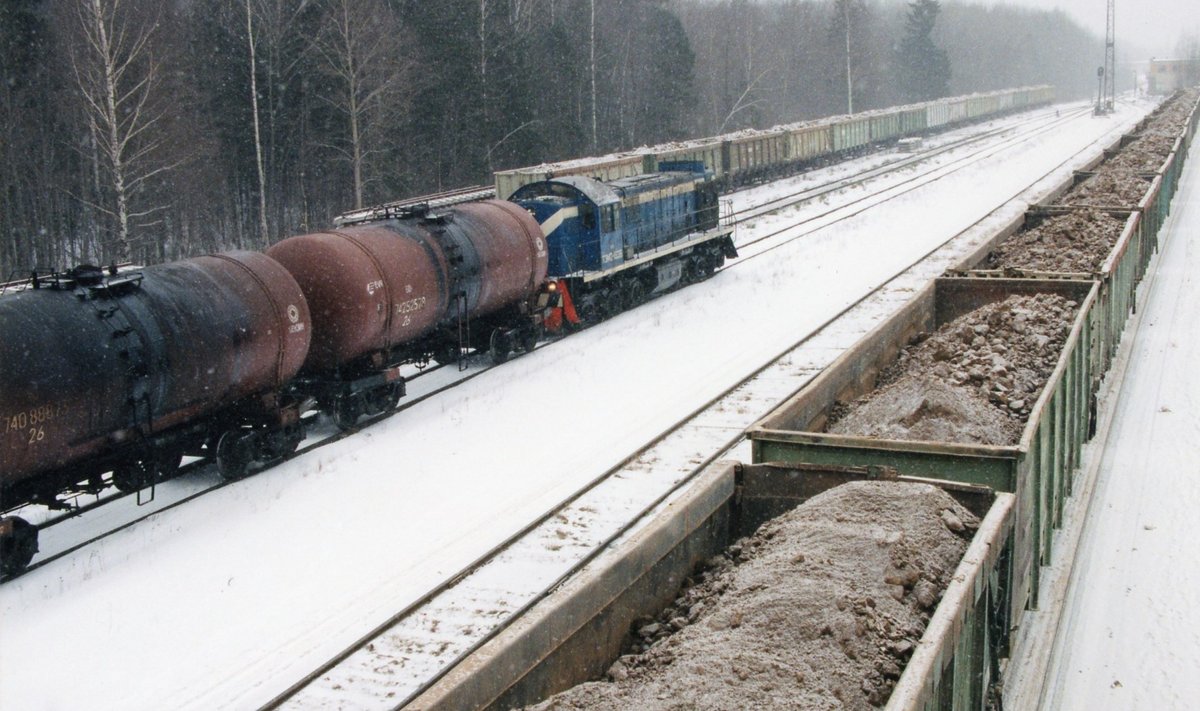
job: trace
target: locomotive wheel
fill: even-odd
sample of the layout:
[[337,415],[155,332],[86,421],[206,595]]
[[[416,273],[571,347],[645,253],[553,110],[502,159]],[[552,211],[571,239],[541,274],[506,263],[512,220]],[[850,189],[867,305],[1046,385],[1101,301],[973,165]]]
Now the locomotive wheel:
[[493,362],[499,364],[506,361],[512,349],[512,339],[506,332],[501,329],[494,329],[490,338],[490,350]]
[[230,430],[221,435],[216,448],[216,462],[222,478],[228,481],[236,480],[244,477],[247,473],[250,465],[254,458],[256,436],[253,432],[245,433],[239,430]]
[[7,577],[21,573],[28,565],[38,550],[37,540],[38,534],[36,527],[19,517],[7,517],[0,520],[0,575]]
[[716,262],[717,260],[710,255],[704,255],[697,260],[697,276],[696,281],[701,281],[706,280],[714,274],[718,265]]
[[710,269],[714,271],[724,266],[726,259],[724,253],[718,252],[711,255],[710,260],[711,265]]
[[644,283],[638,278],[633,278],[624,285],[622,291],[622,310],[629,310],[639,305],[644,302],[647,296],[647,289]]
[[359,418],[363,413],[363,409],[361,401],[358,396],[346,396],[338,399],[333,408],[332,415],[335,424],[341,431],[347,431],[351,429],[356,425]]

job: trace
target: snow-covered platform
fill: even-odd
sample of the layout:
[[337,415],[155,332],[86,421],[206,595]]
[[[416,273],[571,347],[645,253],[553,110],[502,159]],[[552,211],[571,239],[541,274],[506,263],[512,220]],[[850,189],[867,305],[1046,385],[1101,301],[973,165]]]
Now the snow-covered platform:
[[1200,500],[1200,351],[1200,215],[1200,150],[1193,144],[1163,237],[1155,276],[1139,293],[1138,331],[1124,349],[1128,364],[1120,392],[1110,404],[1114,416],[1105,448],[1097,455],[1098,475],[1078,546],[1053,649],[1041,709],[1194,709],[1200,694],[1200,560],[1196,550],[1194,525]]

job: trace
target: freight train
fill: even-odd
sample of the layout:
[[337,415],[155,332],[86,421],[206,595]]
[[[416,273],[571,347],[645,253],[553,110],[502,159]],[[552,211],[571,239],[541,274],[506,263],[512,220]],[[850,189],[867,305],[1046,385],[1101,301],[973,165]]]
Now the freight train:
[[[734,250],[731,226],[723,225],[713,176],[694,163],[665,172],[609,183],[583,178],[529,185],[514,201],[483,200],[434,211],[413,207],[325,232],[290,237],[261,253],[232,252],[125,272],[87,267],[33,279],[25,290],[0,297],[0,513],[31,504],[69,510],[69,496],[115,488],[137,491],[174,476],[184,455],[210,459],[229,480],[290,455],[304,438],[304,414],[318,408],[343,429],[393,409],[405,392],[402,365],[457,361],[467,350],[489,351],[498,363],[515,351],[531,351],[546,331],[592,323],[677,286],[707,278]],[[16,515],[0,518],[0,575],[23,571],[37,551],[37,528]]]
[[494,174],[495,195],[507,198],[525,184],[576,174],[608,181],[666,169],[661,166],[683,162],[700,162],[712,173],[721,189],[767,180],[904,139],[952,128],[965,122],[981,120],[1052,103],[1055,97],[1054,87],[1042,85],[945,98],[914,104],[782,125],[760,130],[749,129],[712,137],[658,145],[610,155],[499,171]]
[[1034,87],[970,96],[656,147],[631,154],[496,173],[496,194],[512,201],[483,200],[434,210],[418,205],[388,206],[350,214],[331,231],[288,238],[261,254],[237,251],[127,272],[86,267],[32,279],[27,289],[0,299],[0,576],[24,570],[37,550],[37,527],[11,513],[29,503],[70,510],[70,497],[115,487],[132,492],[172,477],[185,455],[213,460],[230,480],[289,455],[304,438],[304,414],[318,408],[343,429],[394,408],[405,391],[402,365],[455,362],[467,351],[490,351],[496,362],[534,347],[544,332],[569,329],[604,319],[665,291],[707,278],[735,253],[732,224],[721,215],[720,190],[931,130],[1046,103],[1054,98],[1051,87]]

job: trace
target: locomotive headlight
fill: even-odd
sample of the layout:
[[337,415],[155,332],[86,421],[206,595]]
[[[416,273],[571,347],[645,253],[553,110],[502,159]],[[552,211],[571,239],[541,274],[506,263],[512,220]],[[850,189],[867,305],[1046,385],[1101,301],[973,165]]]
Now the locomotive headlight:
[[555,282],[550,282],[547,288],[548,292],[553,292],[557,291],[557,283]]

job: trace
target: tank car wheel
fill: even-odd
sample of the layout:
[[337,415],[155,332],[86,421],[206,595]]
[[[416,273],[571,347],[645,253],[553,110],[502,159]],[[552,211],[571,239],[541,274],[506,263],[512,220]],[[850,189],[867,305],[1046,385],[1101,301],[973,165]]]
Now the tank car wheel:
[[248,433],[238,430],[230,430],[221,435],[216,448],[216,462],[218,466],[219,472],[223,479],[231,481],[243,478],[248,472],[249,466],[254,459],[256,436],[253,432]]
[[126,493],[132,493],[148,487],[154,482],[154,471],[152,463],[147,460],[140,460],[120,465],[113,470],[112,483],[120,491]]
[[137,461],[122,465],[115,468],[112,475],[112,483],[120,492],[131,493],[150,487],[155,484],[172,478],[178,474],[182,459],[182,452],[175,450],[167,450],[157,452]]
[[534,327],[529,327],[521,331],[519,337],[519,344],[522,351],[528,353],[534,350],[540,337],[539,329]]
[[376,417],[392,410],[397,406],[401,398],[402,390],[400,383],[393,383],[372,390],[367,396],[366,403],[366,414],[371,417]]
[[359,418],[363,413],[363,404],[358,396],[346,396],[338,399],[333,408],[332,413],[332,417],[336,426],[343,431],[347,431],[353,428],[357,423]]
[[493,330],[490,339],[490,350],[493,362],[496,364],[500,364],[506,361],[512,349],[513,344],[510,335],[500,328]]
[[297,450],[305,436],[304,427],[299,424],[274,430],[267,434],[267,451],[263,454],[272,460],[282,460],[289,456]]
[[38,550],[37,538],[38,534],[36,527],[19,517],[8,517],[0,519],[0,575],[7,577],[19,574],[27,567]]
[[448,342],[437,347],[432,356],[434,360],[440,365],[446,365],[457,364],[461,357],[461,348],[456,344]]

